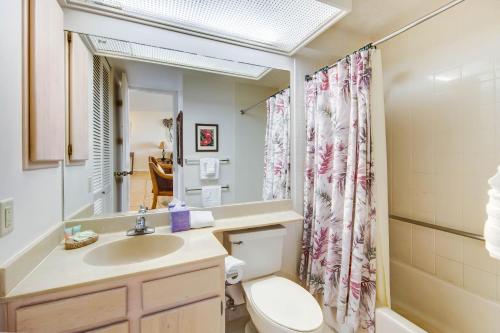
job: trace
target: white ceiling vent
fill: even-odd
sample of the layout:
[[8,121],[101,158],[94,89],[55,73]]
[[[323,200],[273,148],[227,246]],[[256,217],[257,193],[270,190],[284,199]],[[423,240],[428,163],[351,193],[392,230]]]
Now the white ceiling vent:
[[204,36],[287,54],[292,54],[309,41],[330,26],[350,10],[350,0],[176,0],[65,0],[71,5],[90,7],[95,10],[114,13],[165,25],[171,28],[189,33],[200,34]]
[[257,80],[263,77],[271,68],[211,57],[175,50],[156,47],[118,40],[90,35],[86,35],[85,37],[96,55],[140,60],[172,66],[209,72]]

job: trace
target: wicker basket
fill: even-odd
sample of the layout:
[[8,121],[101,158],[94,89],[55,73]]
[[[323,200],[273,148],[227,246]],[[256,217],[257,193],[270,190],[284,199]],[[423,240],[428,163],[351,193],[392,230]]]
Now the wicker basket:
[[90,238],[80,242],[77,242],[71,239],[66,239],[65,242],[64,247],[65,245],[65,250],[68,250],[80,248],[91,244],[97,241],[98,240],[98,236],[97,234],[94,236],[90,237]]

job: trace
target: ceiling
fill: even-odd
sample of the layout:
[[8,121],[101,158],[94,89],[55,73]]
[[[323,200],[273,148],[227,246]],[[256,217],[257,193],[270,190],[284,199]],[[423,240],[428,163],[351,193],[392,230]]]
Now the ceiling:
[[420,18],[446,4],[451,0],[352,0],[352,11],[337,23],[308,44],[298,52],[299,55],[307,57],[318,63],[320,66],[329,63],[354,51],[369,43],[374,41]]
[[[118,76],[123,72],[127,73],[127,77],[128,83],[131,88],[169,92],[173,92],[182,90],[183,81],[182,77],[186,75],[219,76],[222,74],[217,74],[199,71],[178,68],[152,63],[141,61],[116,58],[108,58],[108,60]],[[289,85],[290,73],[287,71],[275,69],[271,69],[264,77],[258,80],[240,78],[223,75],[226,79],[241,83],[275,88],[279,90]]]
[[131,89],[129,97],[130,99],[130,112],[162,112],[166,114],[173,114],[174,110],[174,95],[170,93],[163,93],[141,90]]
[[217,58],[176,50],[141,44],[98,36],[80,34],[92,49],[92,53],[97,55],[130,59],[135,59],[148,62],[162,64],[174,67],[193,69],[214,73],[218,73],[236,77],[240,77],[257,80],[262,78],[271,68],[229,60]]
[[273,52],[290,55],[294,53],[310,40],[336,22],[349,10],[351,0],[208,0],[65,0],[66,5],[76,8],[80,8],[110,15],[118,15],[124,18],[137,19],[147,22],[163,25],[169,29],[257,48]]

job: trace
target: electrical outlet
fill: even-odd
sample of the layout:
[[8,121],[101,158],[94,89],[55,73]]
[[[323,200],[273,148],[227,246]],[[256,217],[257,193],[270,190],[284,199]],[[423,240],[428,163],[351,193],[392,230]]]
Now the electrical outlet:
[[1,201],[0,202],[0,236],[2,236],[12,231],[14,226],[14,216],[13,199],[11,198]]

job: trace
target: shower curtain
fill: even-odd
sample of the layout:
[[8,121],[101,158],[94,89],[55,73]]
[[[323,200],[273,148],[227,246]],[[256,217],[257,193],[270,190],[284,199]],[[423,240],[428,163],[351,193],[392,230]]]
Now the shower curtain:
[[[373,333],[375,329],[375,307],[377,300],[380,305],[388,305],[388,239],[381,239],[388,236],[385,137],[382,86],[381,77],[376,77],[376,88],[371,73],[381,74],[379,69],[374,70],[373,66],[381,66],[377,49],[370,49],[354,53],[325,70],[317,72],[306,84],[306,148],[304,202],[304,229],[300,273],[300,277],[312,293],[321,296],[324,305],[336,308],[338,323],[354,330],[363,329]],[[376,186],[375,177],[380,171],[382,186]],[[376,247],[380,242],[383,253],[376,255]],[[379,141],[375,150],[374,139]],[[377,288],[382,295],[378,298]],[[376,198],[382,202],[376,205]],[[381,229],[377,234],[376,226]],[[374,122],[377,126],[375,134]]]
[[267,122],[264,151],[264,171],[263,194],[263,200],[290,199],[290,167],[289,163],[290,149],[290,89],[288,88],[273,96],[267,100]]

